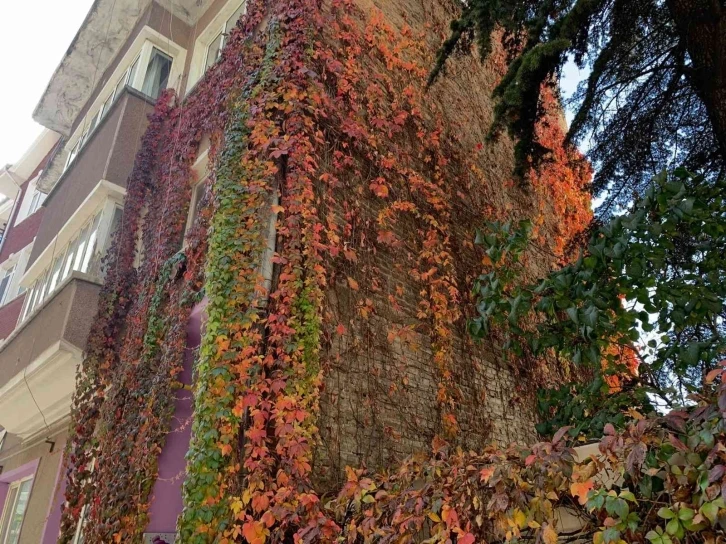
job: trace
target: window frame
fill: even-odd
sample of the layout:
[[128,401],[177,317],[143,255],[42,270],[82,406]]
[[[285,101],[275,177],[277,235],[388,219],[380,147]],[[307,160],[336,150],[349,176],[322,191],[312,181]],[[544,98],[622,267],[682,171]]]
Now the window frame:
[[31,474],[14,481],[10,485],[6,497],[9,497],[13,490],[17,490],[12,502],[7,500],[0,515],[0,537],[2,540],[1,544],[8,544],[10,535],[9,531],[10,527],[9,523],[17,507],[21,492],[22,487],[26,482],[30,482],[30,486],[28,490],[28,500],[23,511],[18,534],[18,538],[21,534],[27,512],[27,508],[29,503],[32,492],[35,474]]
[[[106,116],[127,85],[140,91],[148,65],[151,49],[155,47],[172,59],[172,64],[166,88],[172,87],[177,88],[181,82],[186,55],[186,50],[180,46],[150,27],[144,26],[134,39],[113,73],[106,82],[74,132],[69,138],[65,148],[69,150],[64,167],[64,173],[76,159],[85,145]],[[97,116],[96,124],[91,127],[91,122]],[[134,69],[143,66],[143,69]]]
[[241,9],[238,17],[234,22],[235,25],[247,12],[247,0],[229,0],[200,34],[195,41],[189,79],[186,91],[188,94],[194,86],[217,61],[207,65],[209,50],[215,39],[220,39],[220,54],[226,44],[226,38],[228,34],[227,24],[236,12]]
[[13,281],[17,266],[17,263],[13,263],[12,267],[8,269],[2,268],[2,277],[0,277],[0,288],[4,282],[7,278],[7,282],[4,289],[0,291],[0,306],[4,306],[8,299],[8,295],[11,289]]
[[23,323],[55,293],[74,272],[82,274],[93,274],[92,265],[98,262],[97,257],[105,254],[110,243],[111,227],[116,209],[120,207],[119,203],[111,197],[106,197],[86,218],[67,240],[56,255],[40,270],[32,283],[26,283],[28,292],[21,311],[18,323]]

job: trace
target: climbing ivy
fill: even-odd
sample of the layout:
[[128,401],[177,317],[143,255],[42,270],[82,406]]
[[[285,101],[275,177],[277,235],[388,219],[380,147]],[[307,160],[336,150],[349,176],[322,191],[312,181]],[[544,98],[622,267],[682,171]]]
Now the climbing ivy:
[[[382,336],[389,342],[419,337],[427,347],[426,362],[431,368],[436,411],[431,433],[437,444],[457,444],[462,438],[461,371],[453,361],[465,318],[466,280],[455,265],[462,249],[456,238],[457,213],[482,214],[456,186],[486,186],[487,180],[451,134],[446,134],[438,106],[427,99],[424,84],[432,56],[422,37],[409,28],[395,29],[378,10],[364,12],[349,0],[334,0],[326,9],[316,0],[251,0],[219,59],[184,100],[165,93],[152,117],[129,187],[122,226],[109,257],[106,290],[89,344],[103,346],[103,359],[91,350],[79,375],[71,453],[67,458],[69,477],[62,541],[71,540],[81,512],[88,505],[87,543],[140,542],[146,525],[159,454],[167,436],[186,343],[186,326],[193,306],[206,296],[206,316],[201,345],[194,366],[192,435],[183,487],[184,509],[178,524],[179,540],[186,543],[233,542],[329,541],[340,535],[341,521],[314,482],[315,452],[322,439],[318,419],[331,337],[372,337],[385,273],[377,257],[405,251],[413,293],[392,285],[388,302],[394,307],[410,296],[416,324],[387,329]],[[575,194],[587,184],[588,169],[571,171],[566,183],[555,183],[564,157],[555,153],[551,163],[555,169],[537,185],[537,199],[564,205],[568,218],[553,232],[551,263],[561,258],[568,240],[584,226],[588,201]],[[200,216],[190,234],[184,234],[192,186],[192,167],[204,137],[210,137],[210,174]],[[344,323],[330,320],[327,296],[343,285],[354,318]],[[562,134],[542,126],[543,136],[560,143]],[[536,209],[544,233],[547,208]],[[509,182],[506,190],[521,196],[522,189]],[[470,150],[471,156],[483,152],[481,143]]]

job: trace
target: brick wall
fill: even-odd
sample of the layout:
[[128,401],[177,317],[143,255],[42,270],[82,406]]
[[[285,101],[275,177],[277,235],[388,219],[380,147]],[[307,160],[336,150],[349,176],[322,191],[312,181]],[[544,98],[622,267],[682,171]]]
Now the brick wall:
[[24,293],[0,308],[0,340],[6,339],[14,330],[17,324],[26,294]]
[[40,207],[36,212],[16,225],[15,221],[20,211],[21,204],[27,193],[30,183],[46,166],[53,151],[52,149],[37,166],[26,182],[21,187],[19,193],[16,198],[16,202],[5,233],[5,240],[0,251],[0,263],[4,262],[10,255],[18,252],[32,242],[36,235],[40,226],[44,212],[44,207]]
[[[433,362],[429,322],[418,315],[423,285],[411,275],[421,234],[420,224],[400,222],[394,231],[401,243],[396,249],[360,251],[360,261],[332,278],[325,306],[325,324],[342,324],[346,332],[331,335],[324,349],[325,374],[316,475],[322,486],[337,487],[344,466],[388,466],[404,456],[429,450],[433,436],[441,431],[437,400],[437,370]],[[558,219],[552,212],[552,204],[513,178],[513,144],[505,135],[496,142],[486,141],[493,114],[491,94],[503,68],[472,56],[457,57],[449,64],[447,74],[427,95],[432,110],[443,119],[444,137],[454,150],[446,175],[454,211],[445,231],[449,232],[462,315],[455,327],[452,368],[461,394],[456,415],[461,428],[457,441],[464,448],[477,448],[491,440],[502,442],[531,442],[536,439],[533,391],[544,382],[514,372],[492,341],[474,344],[466,332],[466,318],[475,309],[469,295],[475,276],[481,271],[483,254],[473,246],[474,230],[495,217],[514,220],[533,216],[545,209],[543,231],[555,231]],[[389,25],[399,29],[410,25],[413,35],[423,32],[430,46],[424,61],[430,64],[457,11],[453,0],[357,0],[364,14],[380,9]],[[380,207],[363,182],[356,209],[359,225],[375,224]],[[529,257],[527,275],[540,274],[555,262],[544,253]],[[402,326],[414,331],[402,339],[388,334]],[[361,287],[359,293],[352,292],[345,276],[353,276]],[[375,289],[365,270],[377,270]],[[333,258],[323,265],[330,271],[335,267]],[[361,313],[361,301],[366,301],[367,309]],[[334,213],[339,217],[344,213],[339,207]],[[419,142],[410,141],[412,152]],[[551,378],[555,380],[559,371],[554,369]],[[423,162],[418,171],[427,171]],[[385,68],[371,64],[372,70]]]

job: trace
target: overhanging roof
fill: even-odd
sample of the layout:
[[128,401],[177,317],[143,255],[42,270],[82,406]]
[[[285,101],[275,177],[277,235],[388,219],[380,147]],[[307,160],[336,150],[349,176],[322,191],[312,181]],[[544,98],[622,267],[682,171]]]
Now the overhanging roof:
[[96,0],[54,73],[33,114],[34,120],[46,127],[62,134],[68,136],[75,119],[89,98],[109,64],[118,53],[148,5],[154,1],[169,9],[186,22],[194,22],[212,1],[210,0],[119,0]]

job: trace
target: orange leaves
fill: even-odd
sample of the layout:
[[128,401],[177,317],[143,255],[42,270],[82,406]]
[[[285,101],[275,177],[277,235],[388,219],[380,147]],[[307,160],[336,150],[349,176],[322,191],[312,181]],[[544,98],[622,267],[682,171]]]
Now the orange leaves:
[[389,196],[389,189],[385,179],[380,177],[372,181],[369,186],[371,190],[374,194],[380,198],[385,198]]
[[593,480],[588,480],[584,482],[573,482],[570,487],[570,492],[573,497],[577,498],[580,505],[585,505],[587,501],[589,491],[593,489],[594,485]]
[[359,291],[360,288],[358,282],[353,278],[348,276],[347,280],[348,284],[351,289],[355,291]]
[[495,467],[486,467],[481,469],[480,474],[480,480],[484,483],[488,483],[488,482],[493,475],[495,471]]
[[542,530],[542,539],[544,544],[558,544],[558,537],[557,533],[554,529],[551,524],[546,524]]
[[270,533],[269,529],[265,527],[263,523],[255,521],[249,521],[243,524],[242,533],[248,544],[264,544]]

